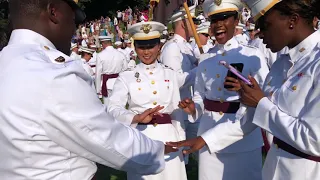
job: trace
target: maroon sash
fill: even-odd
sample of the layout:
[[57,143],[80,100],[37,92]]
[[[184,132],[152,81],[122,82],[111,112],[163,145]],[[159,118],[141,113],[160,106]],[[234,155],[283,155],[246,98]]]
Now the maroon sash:
[[279,139],[275,137],[273,139],[273,143],[279,147],[277,148],[279,148],[289,153],[299,157],[302,158],[310,160],[317,162],[320,162],[320,157],[312,156],[304,153],[298,150],[290,145]]
[[116,78],[120,75],[118,74],[107,74],[109,75],[105,74],[102,74],[102,85],[101,92],[104,97],[108,97],[107,85],[107,81],[110,79]]
[[163,117],[162,117],[158,115],[154,115],[152,119],[149,123],[144,124],[142,123],[137,124],[139,125],[152,125],[165,124],[169,124],[173,123],[170,121],[172,120],[170,115],[168,114],[162,114]]
[[263,139],[264,145],[262,148],[263,153],[268,153],[269,149],[270,149],[270,145],[268,141],[266,131],[265,132],[262,128],[261,130],[262,135]]
[[224,102],[216,101],[212,100],[204,99],[203,104],[204,102],[204,108],[209,111],[217,112],[228,113],[236,113],[238,110],[240,106],[240,102]]

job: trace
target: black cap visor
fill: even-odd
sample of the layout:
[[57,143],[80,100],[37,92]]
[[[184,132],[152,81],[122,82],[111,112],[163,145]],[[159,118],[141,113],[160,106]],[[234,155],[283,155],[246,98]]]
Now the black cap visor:
[[156,39],[144,40],[134,40],[134,43],[135,47],[140,48],[147,49],[151,49],[155,47],[156,45],[160,44],[160,38],[154,38]]
[[228,11],[226,12],[225,12],[214,14],[209,17],[211,23],[215,23],[215,22],[224,20],[228,19],[228,18],[233,16],[236,17],[238,16],[238,12],[236,11]]

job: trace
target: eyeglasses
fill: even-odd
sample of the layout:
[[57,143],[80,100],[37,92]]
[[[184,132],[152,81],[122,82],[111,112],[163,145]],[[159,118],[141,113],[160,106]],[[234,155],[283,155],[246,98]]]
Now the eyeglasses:
[[208,38],[209,36],[209,34],[204,33],[200,33],[203,35]]
[[215,23],[219,21],[223,21],[231,17],[237,17],[238,13],[239,12],[233,11],[229,11],[231,12],[225,12],[212,15],[209,17],[210,21],[211,24]]
[[200,20],[196,18],[192,18],[194,24],[196,25],[200,25],[201,24],[201,20]]

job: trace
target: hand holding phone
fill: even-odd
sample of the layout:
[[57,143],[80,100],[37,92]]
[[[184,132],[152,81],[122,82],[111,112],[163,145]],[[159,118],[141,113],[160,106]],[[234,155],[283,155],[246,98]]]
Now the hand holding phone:
[[[225,67],[229,70],[227,76],[228,77],[238,78],[247,84],[247,85],[252,86],[252,84],[245,76],[241,74],[241,72],[243,68],[243,64],[241,63],[233,64],[229,64],[225,61],[220,61],[219,64],[223,65]],[[226,86],[224,87],[228,89],[231,88],[233,87]],[[233,67],[234,66],[236,67]]]

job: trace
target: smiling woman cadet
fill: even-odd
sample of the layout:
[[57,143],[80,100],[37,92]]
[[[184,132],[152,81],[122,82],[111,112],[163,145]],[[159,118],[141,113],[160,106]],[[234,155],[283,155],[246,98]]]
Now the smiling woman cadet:
[[[232,123],[224,123],[207,133],[213,138],[210,142],[203,143],[200,138],[187,143],[195,149],[206,144],[213,149],[218,150],[229,145],[234,141],[240,140],[245,135],[255,129],[256,125],[270,132],[274,137],[273,144],[266,159],[263,170],[263,180],[315,180],[320,179],[320,120],[320,113],[319,109],[320,105],[320,32],[314,30],[313,23],[314,16],[319,18],[320,0],[248,0],[247,4],[251,9],[254,17],[260,29],[263,40],[272,51],[276,52],[282,49],[286,46],[290,49],[288,53],[279,57],[272,67],[265,81],[262,92],[255,80],[249,77],[253,85],[252,89],[243,83],[235,84],[241,95],[241,103],[256,109],[253,120],[254,127],[251,122],[247,123],[243,122]],[[187,142],[182,142],[177,144],[183,146]],[[228,143],[225,142],[226,138],[230,140]]]
[[[160,50],[160,33],[166,28],[162,23],[152,22],[144,22],[132,25],[128,31],[133,37],[135,45],[135,50],[141,62],[134,68],[128,70],[120,74],[119,78],[116,80],[113,91],[108,104],[108,112],[124,124],[134,126],[144,134],[150,138],[164,142],[185,140],[185,133],[183,127],[183,119],[178,116],[182,114],[178,110],[178,104],[180,100],[179,88],[184,85],[187,74],[178,74],[171,69],[157,62],[157,57]],[[156,175],[144,176],[137,174],[128,173],[128,179],[160,180],[172,179],[177,180],[187,180],[186,173],[182,152],[179,151],[168,154],[165,158],[166,162],[166,169],[161,173]],[[125,108],[127,101],[129,105],[128,109]]]

